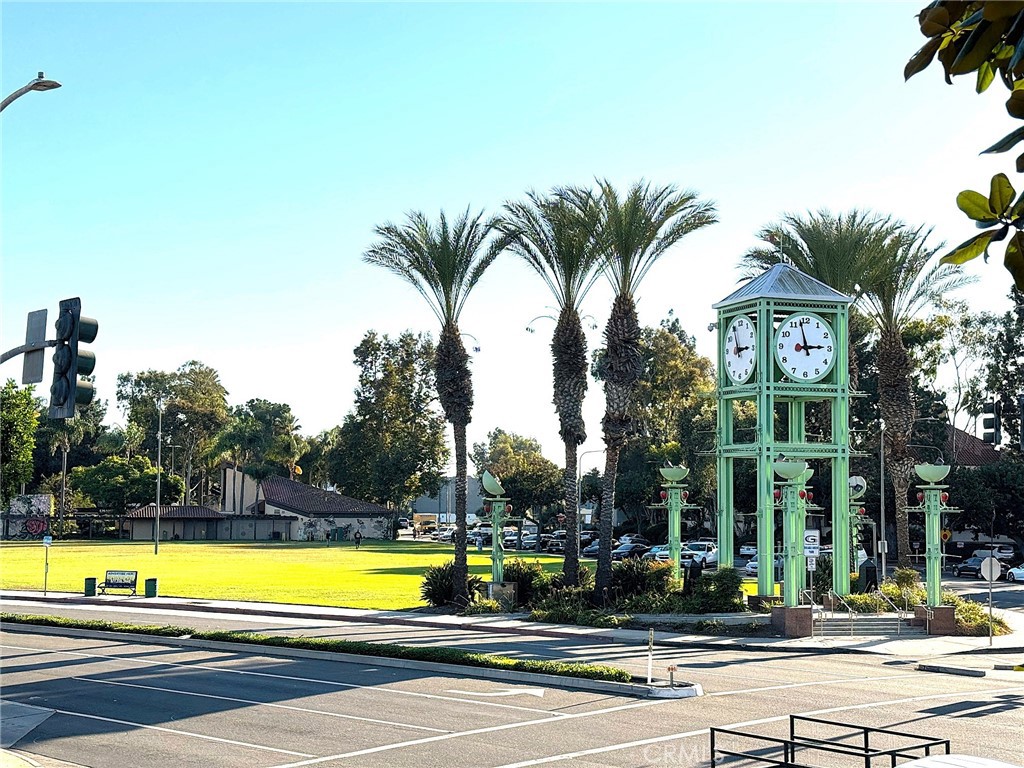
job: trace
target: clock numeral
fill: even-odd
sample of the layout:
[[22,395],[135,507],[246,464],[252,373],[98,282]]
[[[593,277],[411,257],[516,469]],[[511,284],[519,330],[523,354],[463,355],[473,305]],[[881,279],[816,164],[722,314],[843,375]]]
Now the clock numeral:
[[830,345],[829,344],[826,348],[827,353],[828,352],[832,352],[833,351],[833,347]]
[[785,330],[779,335],[783,338],[789,338],[790,336],[790,331],[786,330]]
[[820,369],[816,368],[815,371],[815,376],[820,375]]
[[790,369],[792,370],[791,371],[795,374],[796,372],[796,368],[794,367]]
[[826,333],[823,333],[823,338],[826,339],[830,338],[830,336],[828,332],[824,332]]
[[781,361],[784,365],[785,364],[789,361],[788,360],[787,356],[783,356],[782,358],[781,356]]
[[806,371],[804,371],[802,375],[803,375],[803,378],[808,378],[808,372]]

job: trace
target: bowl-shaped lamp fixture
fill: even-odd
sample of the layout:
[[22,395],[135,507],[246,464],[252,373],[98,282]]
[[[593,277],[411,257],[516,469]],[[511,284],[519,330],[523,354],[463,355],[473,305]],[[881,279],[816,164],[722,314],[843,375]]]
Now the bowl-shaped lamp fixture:
[[806,461],[796,460],[781,459],[772,462],[772,467],[774,472],[785,480],[790,481],[798,477],[809,469]]
[[687,477],[690,471],[687,467],[681,465],[675,466],[671,464],[658,469],[664,479],[670,483],[680,483]]
[[934,484],[939,482],[946,478],[950,470],[950,465],[934,464],[920,464],[915,466],[915,471],[920,478],[927,483]]
[[482,484],[486,493],[492,496],[500,496],[505,492],[499,480],[487,470],[485,470],[482,477]]

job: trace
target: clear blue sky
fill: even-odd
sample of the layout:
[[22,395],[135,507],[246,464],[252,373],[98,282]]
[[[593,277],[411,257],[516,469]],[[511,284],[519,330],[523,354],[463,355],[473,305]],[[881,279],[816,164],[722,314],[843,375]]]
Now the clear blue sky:
[[[641,321],[653,325],[674,308],[705,354],[714,357],[711,304],[735,289],[737,260],[761,227],[789,210],[870,208],[936,227],[936,240],[961,241],[973,232],[952,203],[959,189],[981,185],[1008,162],[976,155],[1008,130],[1001,85],[978,97],[967,80],[946,87],[937,68],[903,84],[902,66],[923,41],[914,19],[919,3],[419,4],[3,3],[1,91],[8,94],[42,70],[64,84],[58,91],[26,94],[2,116],[2,347],[21,344],[26,312],[77,294],[102,326],[96,343],[99,396],[111,399],[110,422],[122,421],[112,397],[117,373],[155,368],[170,370],[195,357],[219,370],[234,404],[259,396],[291,404],[308,434],[342,422],[356,378],[350,352],[365,331],[435,330],[433,318],[417,295],[389,274],[360,263],[374,226],[413,209],[497,208],[526,191],[605,176],[623,186],[640,177],[693,189],[718,202],[721,223],[691,237],[652,272],[640,292]],[[549,304],[544,287],[509,257],[484,278],[467,307],[462,328],[480,341],[474,364],[477,403],[470,441],[497,427],[540,438],[548,458],[562,461],[550,391],[546,320],[532,337],[522,329]],[[1003,309],[1010,278],[997,262],[968,266],[983,279],[964,295],[979,307]],[[588,450],[600,447],[601,392],[593,385],[587,405]],[[586,308],[603,324],[610,294],[601,284]],[[20,378],[20,363],[8,363],[2,376]]]

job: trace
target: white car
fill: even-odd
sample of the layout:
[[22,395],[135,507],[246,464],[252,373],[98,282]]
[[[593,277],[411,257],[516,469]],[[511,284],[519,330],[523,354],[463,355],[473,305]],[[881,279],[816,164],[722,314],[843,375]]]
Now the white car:
[[[756,553],[746,565],[745,568],[745,572],[747,576],[757,576],[758,572],[758,559]],[[783,568],[784,559],[781,555],[775,555],[775,566],[776,570]]]
[[753,543],[747,543],[749,544],[744,544],[739,547],[739,556],[744,557],[751,557],[756,556],[757,552],[757,545]]
[[1024,562],[1017,566],[1018,567],[1011,568],[1007,571],[1006,578],[1007,582],[1012,582],[1019,581],[1024,582]]
[[694,561],[705,567],[713,565],[717,565],[718,558],[717,551],[717,544],[699,541],[688,544],[681,554],[681,560],[684,562]]
[[975,550],[973,554],[974,557],[979,557],[983,559],[990,556],[1000,560],[1012,560],[1015,556],[1015,550],[1013,545],[1005,544],[997,544],[983,549]]

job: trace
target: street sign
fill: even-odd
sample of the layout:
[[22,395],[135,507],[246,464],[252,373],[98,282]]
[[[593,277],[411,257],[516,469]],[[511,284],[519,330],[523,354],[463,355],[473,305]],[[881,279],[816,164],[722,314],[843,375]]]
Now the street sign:
[[987,557],[982,561],[980,568],[981,575],[990,582],[997,580],[1001,573],[1001,568],[998,560],[992,557]]
[[808,572],[812,572],[816,571],[816,557],[812,557],[808,556],[806,560],[807,564],[807,568]]
[[53,536],[47,535],[43,537],[42,542],[45,547],[47,547],[51,546],[52,542],[52,537]]
[[815,529],[806,529],[804,532],[804,549],[803,554],[808,557],[815,558],[820,554],[820,531]]
[[941,533],[941,538],[943,542],[948,542],[951,538],[952,534],[951,530],[947,529],[943,529]]

